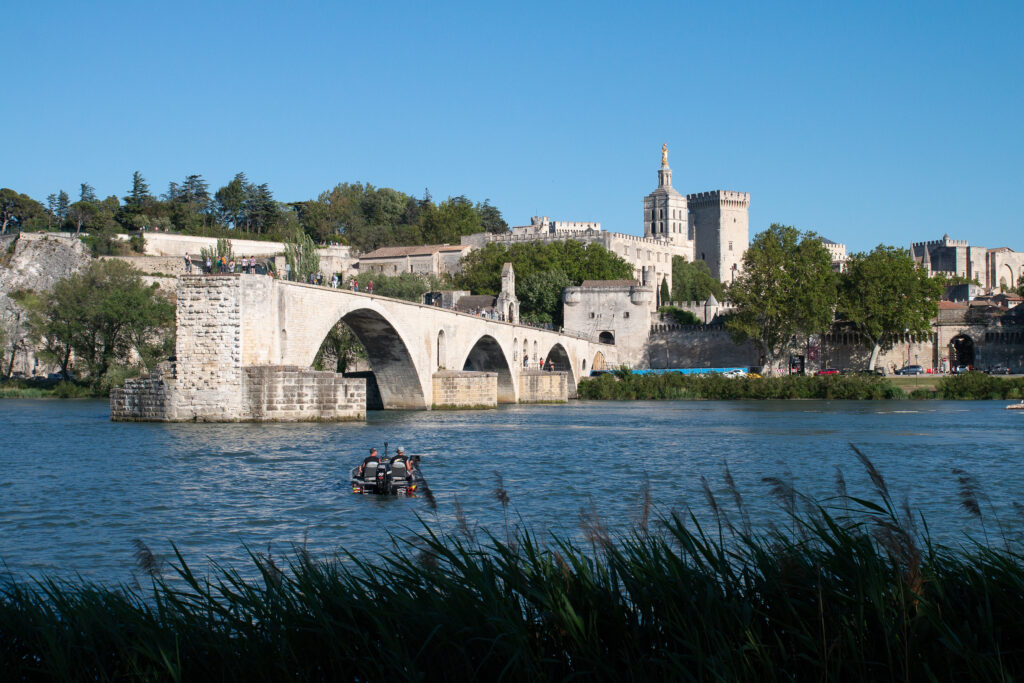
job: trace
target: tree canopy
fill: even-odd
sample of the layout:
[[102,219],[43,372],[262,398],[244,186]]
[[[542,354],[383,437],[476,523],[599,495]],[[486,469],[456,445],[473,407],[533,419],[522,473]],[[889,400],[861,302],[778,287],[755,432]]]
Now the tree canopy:
[[48,350],[65,371],[72,352],[77,360],[85,365],[92,383],[97,384],[114,364],[129,364],[136,355],[148,366],[158,359],[167,357],[173,346],[173,335],[168,332],[174,325],[174,305],[156,293],[154,288],[144,285],[138,270],[121,260],[93,260],[86,269],[57,282],[51,292],[41,295],[38,304],[33,307],[32,322],[36,338],[45,339]]
[[713,277],[707,264],[701,260],[689,263],[683,256],[673,256],[672,263],[672,284],[671,299],[678,302],[695,301],[706,301],[712,293],[720,302],[724,297],[724,284]]
[[743,259],[743,271],[727,289],[727,298],[737,309],[725,325],[736,341],[752,341],[764,357],[764,368],[770,368],[792,343],[797,334],[809,335],[826,331],[834,319],[837,296],[836,276],[831,267],[831,257],[818,236],[810,232],[802,233],[793,227],[773,223],[769,229],[755,236]]
[[364,252],[387,246],[449,243],[458,244],[462,236],[478,232],[503,233],[509,229],[499,209],[486,200],[474,203],[462,194],[435,203],[427,190],[421,199],[391,188],[359,183],[342,183],[310,200],[285,202],[278,201],[268,183],[251,180],[241,171],[229,181],[215,190],[201,174],[191,173],[179,181],[171,181],[164,195],[155,196],[141,171],[133,172],[124,195],[100,201],[94,188],[87,182],[81,183],[75,203],[63,188],[49,196],[45,205],[7,188],[0,190],[1,230],[59,228],[87,232],[97,254],[116,253],[118,245],[110,239],[116,230],[161,229],[208,236],[260,238],[290,241],[299,229],[316,242],[339,242]]
[[938,303],[945,285],[944,280],[929,276],[927,270],[917,264],[906,249],[880,245],[868,253],[857,253],[850,256],[839,289],[839,316],[853,324],[871,351],[869,369],[873,370],[880,350],[891,346],[897,337],[904,334],[925,335],[930,333],[930,322],[937,315]]

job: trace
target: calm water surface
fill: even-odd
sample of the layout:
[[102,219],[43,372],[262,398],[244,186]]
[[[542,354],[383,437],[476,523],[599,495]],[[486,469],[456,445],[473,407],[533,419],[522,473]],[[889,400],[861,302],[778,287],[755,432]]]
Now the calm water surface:
[[[167,425],[111,423],[106,401],[2,401],[0,407],[0,560],[14,576],[47,574],[111,581],[130,580],[133,568],[132,539],[141,538],[158,553],[169,554],[173,541],[189,561],[201,566],[208,560],[241,567],[247,563],[246,547],[280,556],[299,543],[321,558],[347,550],[363,557],[380,551],[389,530],[402,535],[422,515],[431,525],[452,530],[456,494],[471,522],[503,536],[503,513],[493,494],[496,468],[502,470],[514,517],[537,531],[579,536],[579,511],[593,503],[608,526],[627,530],[638,511],[638,493],[646,476],[656,505],[662,512],[689,507],[705,510],[700,475],[726,500],[721,474],[727,463],[757,523],[780,513],[761,478],[791,475],[798,489],[818,497],[833,496],[836,467],[842,468],[851,493],[868,494],[868,481],[847,444],[857,443],[884,474],[893,493],[924,513],[936,536],[956,541],[971,522],[958,508],[954,466],[970,471],[982,484],[1004,522],[1016,521],[1012,502],[1024,502],[1024,413],[1004,410],[1005,402],[579,402],[564,406],[512,406],[480,412],[372,412],[366,424]],[[399,499],[351,495],[346,473],[372,447],[386,441],[423,454],[423,470],[438,500],[435,513],[423,498]]]

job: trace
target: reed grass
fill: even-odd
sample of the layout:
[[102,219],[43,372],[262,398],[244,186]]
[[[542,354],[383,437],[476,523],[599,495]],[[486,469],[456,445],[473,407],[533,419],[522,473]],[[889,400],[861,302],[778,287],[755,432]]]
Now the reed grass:
[[[767,481],[788,513],[784,527],[755,533],[745,521],[744,498],[727,483],[740,521],[735,525],[707,486],[716,521],[708,528],[692,513],[673,513],[648,522],[649,494],[638,496],[641,523],[623,537],[611,538],[592,500],[580,513],[587,542],[540,537],[518,527],[503,539],[471,527],[457,506],[457,528],[445,535],[424,524],[412,544],[399,542],[377,561],[350,556],[344,561],[315,560],[298,548],[283,568],[268,554],[250,553],[258,579],[245,579],[234,569],[219,567],[208,579],[197,576],[178,552],[165,571],[143,542],[134,544],[147,589],[47,580],[5,583],[0,590],[0,664],[7,680],[511,680],[743,680],[1010,680],[1024,675],[1024,559],[1009,534],[992,544],[969,542],[955,548],[935,544],[904,507],[894,505],[882,473],[859,450],[856,454],[874,487],[871,497],[838,497],[825,506],[799,495],[786,475]],[[987,517],[985,501],[969,473],[955,473],[966,512]],[[507,514],[509,495],[499,478],[493,493]],[[845,491],[845,479],[839,471],[836,486]]]

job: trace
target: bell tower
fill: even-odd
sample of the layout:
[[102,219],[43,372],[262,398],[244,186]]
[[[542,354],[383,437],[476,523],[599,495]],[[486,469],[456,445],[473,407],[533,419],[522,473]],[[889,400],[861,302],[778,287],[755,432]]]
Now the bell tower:
[[672,170],[668,164],[668,145],[662,144],[661,166],[658,171],[658,188],[644,198],[644,237],[661,240],[676,245],[692,248],[693,241],[688,232],[687,199],[672,187]]

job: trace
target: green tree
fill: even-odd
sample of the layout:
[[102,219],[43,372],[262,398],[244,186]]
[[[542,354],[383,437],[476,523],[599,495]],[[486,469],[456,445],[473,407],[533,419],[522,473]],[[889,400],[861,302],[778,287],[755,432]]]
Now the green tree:
[[471,202],[464,196],[452,197],[432,208],[428,208],[423,212],[422,225],[422,236],[426,244],[459,244],[461,236],[481,232],[483,228],[480,215],[475,210]]
[[700,260],[693,262],[688,262],[683,256],[673,256],[672,263],[672,292],[671,299],[678,302],[695,301],[706,301],[712,293],[720,302],[724,297],[724,285],[720,281],[713,277],[706,262]]
[[736,308],[736,312],[725,324],[736,342],[751,340],[764,357],[764,369],[771,368],[793,342],[797,334],[809,335],[826,331],[833,320],[837,296],[837,285],[829,254],[817,236],[812,232],[802,233],[793,227],[774,224],[769,229],[756,236],[744,256],[743,271],[727,289],[727,297]]
[[366,350],[351,329],[343,322],[338,322],[329,332],[317,353],[312,365],[316,370],[330,370],[340,373],[346,373],[355,361],[367,359]]
[[565,287],[572,286],[573,282],[563,270],[557,268],[552,270],[536,271],[528,272],[521,276],[517,275],[516,282],[517,297],[520,301],[520,317],[526,322],[541,324],[549,323],[560,328],[563,322],[562,293]]
[[96,195],[95,190],[90,184],[83,182],[80,186],[80,202],[97,203],[98,199]]
[[481,224],[484,230],[489,233],[499,234],[509,232],[509,228],[508,223],[504,220],[500,211],[497,207],[491,205],[489,199],[485,199],[485,201],[476,205],[475,209],[480,218]]
[[307,233],[298,232],[293,239],[285,244],[285,255],[286,261],[290,268],[292,278],[299,281],[306,281],[310,274],[318,272],[320,268],[320,260],[316,245]]
[[229,224],[238,229],[247,229],[244,210],[249,184],[244,172],[239,172],[228,184],[220,188],[215,194],[218,216],[223,223]]
[[55,212],[60,227],[67,219],[70,206],[70,196],[63,190],[59,190],[57,197]]
[[76,359],[85,364],[91,381],[95,387],[114,364],[128,364],[135,353],[148,365],[167,351],[167,335],[174,322],[174,305],[155,293],[155,288],[144,285],[139,271],[122,260],[94,260],[86,269],[56,283],[52,291],[45,295],[37,320],[37,333],[41,336],[52,337],[55,348],[72,350]]
[[35,227],[41,227],[47,219],[47,211],[44,206],[27,195],[19,193],[9,188],[1,188],[0,193],[0,234],[5,234],[8,229],[15,228],[20,230]]
[[423,275],[412,273],[403,273],[392,276],[370,272],[361,277],[361,289],[365,291],[369,281],[374,282],[373,293],[378,295],[415,302],[422,303],[424,294],[442,289],[444,285],[440,278],[432,275]]
[[125,211],[130,214],[142,212],[154,199],[150,193],[147,182],[139,171],[134,171],[132,178],[132,186],[127,196],[123,198]]
[[671,298],[667,278],[663,277],[660,288],[659,295],[659,305],[666,305],[670,302]]
[[880,349],[891,347],[896,338],[905,334],[918,335],[930,335],[932,319],[937,315],[938,305],[944,286],[941,280],[929,276],[928,272],[916,263],[906,249],[880,245],[868,253],[855,253],[848,259],[845,272],[841,279],[839,305],[840,316],[851,322],[860,333],[861,338],[871,350],[869,369],[873,371]]
[[1024,273],[1018,279],[1016,293],[1024,298]]

